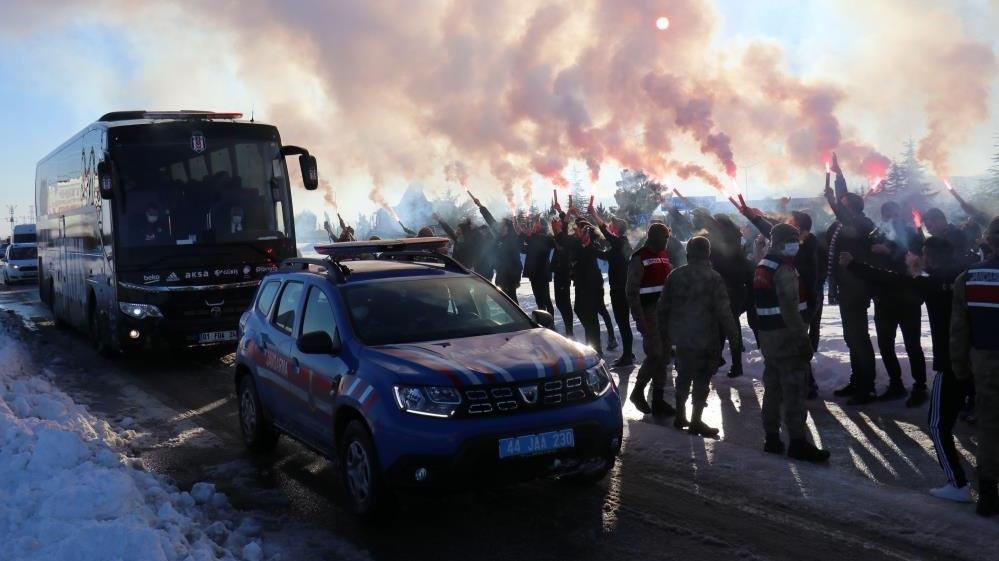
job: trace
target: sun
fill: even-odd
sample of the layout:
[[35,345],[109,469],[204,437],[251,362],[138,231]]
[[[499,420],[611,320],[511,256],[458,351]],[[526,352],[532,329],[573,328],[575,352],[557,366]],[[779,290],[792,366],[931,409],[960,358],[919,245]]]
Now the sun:
[[656,27],[660,30],[665,30],[670,26],[670,21],[666,16],[662,16],[658,18],[655,23]]

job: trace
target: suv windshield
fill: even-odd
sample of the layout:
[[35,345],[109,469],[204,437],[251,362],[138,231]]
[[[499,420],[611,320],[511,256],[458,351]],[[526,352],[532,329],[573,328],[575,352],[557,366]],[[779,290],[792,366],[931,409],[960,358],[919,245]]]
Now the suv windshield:
[[141,134],[116,146],[113,152],[122,192],[119,210],[121,214],[119,240],[125,247],[187,245],[281,239],[290,235],[290,207],[287,200],[289,192],[285,163],[277,140],[265,137],[251,125],[231,125],[224,128],[207,124],[199,128],[173,126]]
[[366,345],[381,345],[440,340],[519,331],[534,327],[520,309],[494,288],[481,280],[470,278],[422,279],[379,281],[346,287],[344,292],[355,333]]
[[37,259],[37,247],[11,247],[9,253],[9,259],[12,261]]

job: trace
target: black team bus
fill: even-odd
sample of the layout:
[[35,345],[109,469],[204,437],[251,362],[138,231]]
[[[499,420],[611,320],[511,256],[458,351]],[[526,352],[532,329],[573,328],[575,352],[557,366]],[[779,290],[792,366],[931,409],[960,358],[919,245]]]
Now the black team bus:
[[304,148],[282,145],[276,127],[244,120],[237,113],[124,111],[108,113],[60,146],[36,165],[36,196],[40,298],[51,307],[57,322],[69,324],[89,334],[97,348],[104,352],[235,343],[238,319],[250,303],[262,276],[296,253],[291,192],[286,157],[298,154],[305,189],[314,190],[318,184],[316,161]]

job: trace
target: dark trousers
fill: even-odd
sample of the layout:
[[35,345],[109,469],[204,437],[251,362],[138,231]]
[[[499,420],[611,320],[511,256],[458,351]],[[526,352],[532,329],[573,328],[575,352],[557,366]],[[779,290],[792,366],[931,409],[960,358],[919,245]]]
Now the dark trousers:
[[809,324],[809,337],[812,344],[813,351],[817,352],[819,346],[822,314],[824,305],[822,295],[817,299],[814,306],[812,315]]
[[574,320],[572,303],[571,298],[571,281],[568,279],[560,279],[556,277],[554,284],[554,302],[563,320],[565,333],[568,337],[572,337],[574,333]]
[[915,386],[926,387],[926,362],[921,346],[921,304],[915,301],[909,301],[892,297],[880,297],[875,300],[875,322],[878,345],[891,385],[902,385],[901,368],[895,349],[896,334],[900,327],[905,348],[910,361],[911,373]]
[[530,281],[532,292],[535,298],[537,309],[545,311],[550,314],[554,314],[553,304],[551,299],[550,288],[550,284],[548,279],[544,277],[538,278],[531,278]]
[[613,323],[610,314],[602,297],[601,297],[600,301],[596,303],[596,311],[599,317],[603,319],[604,324],[607,330],[608,337],[608,341],[613,341],[615,337]]
[[[741,332],[742,328],[740,316],[733,312],[733,316],[735,320],[740,337],[736,342],[736,346],[734,349],[730,344],[730,353],[732,361],[731,371],[736,374],[740,374],[743,372],[742,361],[743,345],[741,337]],[[724,334],[720,334],[719,341],[719,354],[724,350],[726,338]],[[719,365],[722,363],[719,360]]]
[[502,292],[503,292],[510,298],[515,302],[519,303],[517,295],[517,291],[518,283],[515,281],[499,281],[498,285]]
[[622,346],[622,356],[633,355],[633,333],[630,326],[631,316],[624,286],[619,286],[611,285],[610,290],[610,295],[612,308],[621,338]]
[[602,292],[577,288],[575,295],[576,298],[574,310],[582,325],[584,330],[585,338],[586,343],[599,353],[602,353],[599,324],[598,307],[598,303],[602,304]]
[[939,463],[950,483],[957,487],[966,486],[967,480],[954,442],[953,429],[968,394],[968,384],[956,379],[952,372],[937,372],[933,385],[928,418],[929,433],[932,439]]
[[873,393],[874,385],[876,369],[874,350],[869,331],[868,310],[870,303],[870,297],[852,297],[841,292],[839,296],[839,305],[843,325],[844,337],[850,351],[851,374],[850,383],[857,388],[859,393]]

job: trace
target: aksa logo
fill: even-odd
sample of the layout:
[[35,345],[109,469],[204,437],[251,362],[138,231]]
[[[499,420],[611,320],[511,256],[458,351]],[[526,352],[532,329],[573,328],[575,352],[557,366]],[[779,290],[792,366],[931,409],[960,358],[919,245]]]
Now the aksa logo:
[[206,142],[203,133],[199,132],[194,132],[191,138],[191,147],[193,151],[197,153],[201,153],[205,151],[206,147]]
[[150,284],[160,282],[161,278],[161,274],[144,274],[143,277],[144,284]]
[[209,278],[209,271],[191,271],[184,274],[185,279],[191,280],[192,279]]
[[176,282],[180,280],[178,276],[175,272],[171,272],[167,277],[165,280],[167,281],[165,282]]

